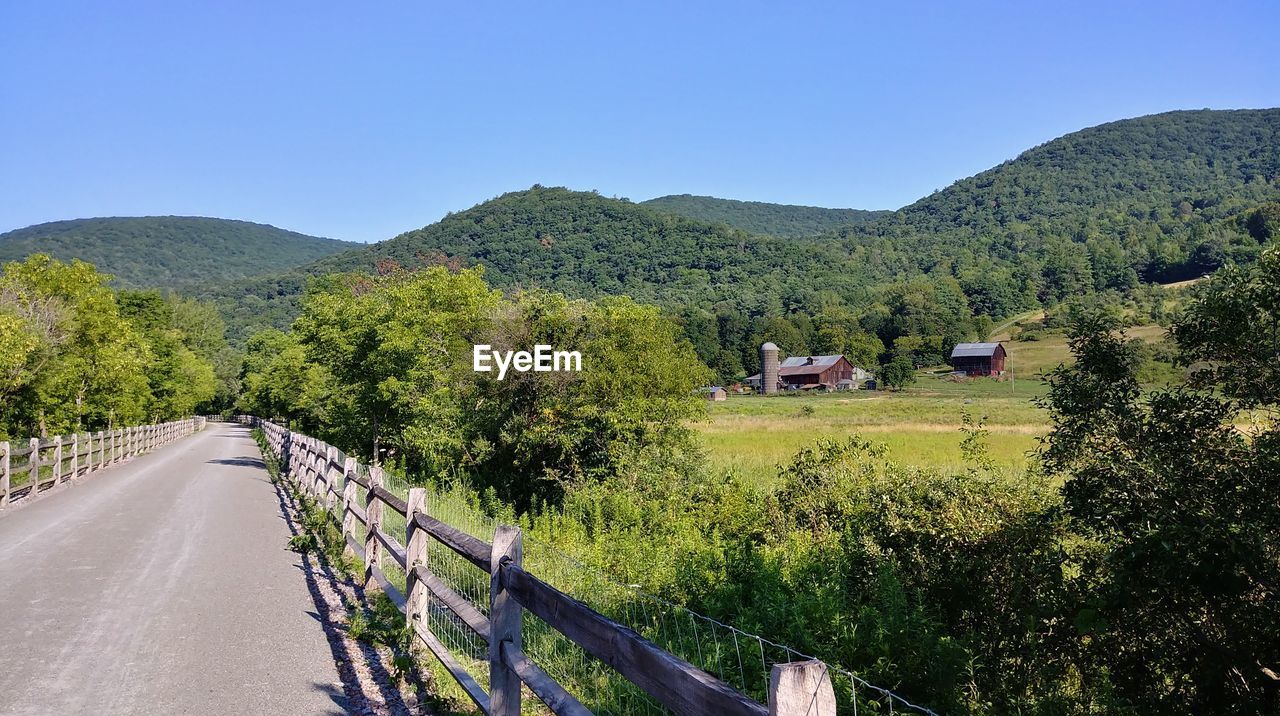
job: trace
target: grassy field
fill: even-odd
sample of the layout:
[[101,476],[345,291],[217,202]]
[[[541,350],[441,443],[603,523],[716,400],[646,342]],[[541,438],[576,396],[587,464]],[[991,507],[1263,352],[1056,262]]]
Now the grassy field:
[[991,454],[1000,466],[1011,471],[1025,470],[1029,455],[1046,429],[1046,414],[1031,401],[1045,389],[1038,381],[1000,382],[984,378],[960,384],[926,376],[914,387],[899,393],[878,391],[835,394],[785,395],[776,397],[736,396],[710,406],[710,420],[696,425],[715,469],[736,471],[749,479],[764,484],[775,478],[778,464],[786,462],[796,451],[822,437],[844,437],[855,434],[886,445],[889,457],[899,463],[927,466],[961,466],[962,413],[965,409],[978,418],[986,417]]
[[[1071,359],[1064,334],[1052,330],[1037,341],[1006,341],[1013,380],[975,379],[957,381],[939,376],[946,371],[922,371],[916,384],[902,392],[866,391],[832,394],[785,395],[769,397],[731,395],[727,401],[709,404],[709,420],[695,424],[715,470],[734,470],[751,480],[765,484],[775,479],[778,465],[786,463],[799,449],[823,437],[845,437],[856,434],[886,446],[890,458],[902,464],[952,468],[965,466],[960,448],[963,411],[967,410],[976,418],[985,418],[990,453],[999,466],[1012,472],[1025,471],[1039,438],[1048,432],[1047,414],[1033,402],[1046,392],[1039,375]],[[1165,331],[1159,325],[1126,329],[1130,336],[1153,342],[1161,340]],[[1037,321],[1041,316],[1027,314],[1024,318]]]

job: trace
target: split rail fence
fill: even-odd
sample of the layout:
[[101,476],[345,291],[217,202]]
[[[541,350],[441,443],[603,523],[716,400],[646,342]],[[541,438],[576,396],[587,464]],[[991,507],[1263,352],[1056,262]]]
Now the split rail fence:
[[[382,591],[405,615],[407,624],[482,712],[490,716],[519,716],[523,685],[557,715],[587,716],[593,713],[563,685],[555,680],[523,650],[522,627],[527,611],[640,689],[669,712],[690,716],[835,716],[836,698],[826,665],[817,660],[774,664],[768,681],[768,704],[759,702],[721,680],[661,648],[632,629],[597,612],[524,569],[522,533],[518,527],[498,526],[491,544],[430,516],[424,488],[410,488],[404,500],[385,487],[383,471],[377,466],[365,467],[328,444],[259,418],[243,418],[261,430],[285,477],[326,508],[340,526],[349,551],[363,559],[365,589]],[[429,626],[428,609],[447,609],[487,646],[487,691]],[[488,600],[475,604],[429,569],[426,552],[444,547],[488,576]],[[405,587],[403,591],[388,578],[387,570],[403,570]],[[403,518],[403,543],[388,525],[394,513],[396,525]],[[364,541],[357,536],[357,524],[363,527]]]
[[152,450],[204,428],[206,418],[196,417],[173,422],[62,436],[43,439],[34,437],[24,442],[0,441],[0,507],[34,498],[44,491]]

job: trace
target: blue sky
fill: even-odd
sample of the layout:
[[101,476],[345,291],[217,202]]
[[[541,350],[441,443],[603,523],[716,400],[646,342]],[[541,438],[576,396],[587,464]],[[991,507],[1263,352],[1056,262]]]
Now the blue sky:
[[1280,58],[1273,41],[1280,24],[1280,3],[670,3],[557,2],[487,3],[166,2],[80,3],[53,1],[0,4],[0,231],[55,219],[110,215],[185,214],[247,219],[319,235],[362,241],[385,239],[502,193],[542,182],[640,200],[671,193],[858,208],[896,208],[1062,134],[1106,121],[1173,109],[1280,106]]

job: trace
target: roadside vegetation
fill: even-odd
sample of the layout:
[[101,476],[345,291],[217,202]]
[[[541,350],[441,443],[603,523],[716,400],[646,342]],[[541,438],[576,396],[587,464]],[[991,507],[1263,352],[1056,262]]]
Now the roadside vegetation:
[[[953,383],[932,377],[887,398],[857,395],[737,400],[712,408],[694,391],[704,377],[688,373],[689,350],[659,311],[625,301],[577,302],[541,292],[502,298],[473,271],[396,272],[376,279],[334,277],[314,288],[292,333],[269,335],[248,357],[242,410],[289,421],[353,453],[377,458],[411,480],[465,495],[478,508],[526,524],[539,538],[627,583],[820,657],[945,712],[1071,714],[1259,711],[1274,703],[1278,636],[1273,621],[1280,512],[1273,499],[1280,468],[1275,423],[1255,420],[1242,430],[1241,414],[1275,409],[1277,381],[1253,380],[1248,370],[1273,357],[1280,254],[1273,249],[1251,268],[1231,268],[1195,289],[1181,310],[1166,317],[1176,342],[1129,337],[1125,324],[1148,324],[1157,301],[1084,300],[1016,329],[1062,337],[1073,359],[1045,372],[1046,381]],[[598,359],[579,375],[526,373],[500,383],[459,365],[470,355],[458,345],[587,342]],[[753,426],[751,439],[791,441],[792,452],[767,479],[704,454],[697,441],[713,434],[717,421]],[[931,459],[925,434],[951,441],[955,450]],[[827,421],[839,427],[829,437],[805,431]],[[1015,455],[1034,445],[1042,426],[1044,442],[1018,465]],[[780,428],[801,421],[794,437]]]
[[229,403],[238,391],[237,356],[226,346],[222,321],[210,305],[156,292],[121,291],[108,287],[110,277],[97,272],[92,265],[76,260],[66,264],[38,253],[21,262],[6,263],[0,276],[0,438],[42,437],[180,419],[220,403]]

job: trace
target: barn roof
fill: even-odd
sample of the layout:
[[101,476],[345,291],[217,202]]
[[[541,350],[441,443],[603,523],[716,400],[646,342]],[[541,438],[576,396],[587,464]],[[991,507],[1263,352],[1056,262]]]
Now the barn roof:
[[814,366],[817,367],[824,367],[833,365],[839,361],[843,356],[839,354],[834,355],[806,356],[796,356],[788,357],[779,364],[779,368],[790,368]]
[[951,354],[951,358],[983,357],[992,357],[1001,344],[997,342],[989,342],[987,343],[958,343],[953,350]]

